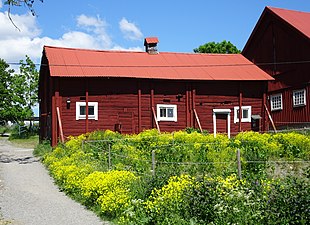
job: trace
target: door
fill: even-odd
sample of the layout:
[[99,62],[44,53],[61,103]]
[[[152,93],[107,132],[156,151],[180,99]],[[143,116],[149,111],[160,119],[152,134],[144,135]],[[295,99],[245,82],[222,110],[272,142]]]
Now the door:
[[216,117],[216,123],[217,133],[223,133],[227,134],[228,133],[227,118],[227,114],[217,114]]
[[219,133],[227,133],[228,138],[230,138],[230,114],[231,110],[229,109],[213,109],[213,121],[214,137],[216,137],[216,134]]

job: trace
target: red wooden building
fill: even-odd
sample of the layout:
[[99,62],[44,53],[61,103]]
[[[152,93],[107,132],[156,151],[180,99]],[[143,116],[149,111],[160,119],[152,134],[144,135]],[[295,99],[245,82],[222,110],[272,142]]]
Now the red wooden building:
[[310,69],[310,13],[269,7],[266,7],[257,23],[244,48],[242,54],[276,79],[269,82],[268,89],[268,104],[274,122],[277,127],[285,127],[292,126],[297,127],[310,125]]
[[[173,131],[191,127],[200,128],[214,133],[223,132],[230,134],[243,130],[264,130],[266,117],[264,109],[266,99],[267,81],[274,79],[240,54],[196,54],[157,52],[157,38],[145,38],[146,52],[108,51],[101,51],[52,47],[44,46],[40,72],[39,96],[40,100],[40,139],[50,139],[54,146],[57,142],[59,137],[73,135],[77,135],[99,129],[107,129],[119,131],[125,133],[137,133],[146,129],[156,128],[162,131]],[[242,109],[242,113],[238,114],[240,108]]]

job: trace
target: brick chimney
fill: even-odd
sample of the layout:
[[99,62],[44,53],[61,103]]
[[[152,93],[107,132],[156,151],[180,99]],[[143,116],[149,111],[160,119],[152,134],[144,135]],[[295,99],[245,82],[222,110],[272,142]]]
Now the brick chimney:
[[157,43],[158,45],[159,41],[157,37],[146,37],[144,41],[145,51],[149,53],[150,54],[158,54]]

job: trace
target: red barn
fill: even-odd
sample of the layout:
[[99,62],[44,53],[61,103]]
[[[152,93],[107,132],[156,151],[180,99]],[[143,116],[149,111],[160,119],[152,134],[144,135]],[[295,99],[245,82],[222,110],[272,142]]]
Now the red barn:
[[[137,133],[147,129],[156,128],[162,131],[173,131],[191,127],[200,128],[214,133],[223,132],[230,134],[243,130],[265,130],[265,117],[264,106],[266,100],[267,82],[274,79],[240,54],[204,54],[157,52],[158,39],[153,37],[145,39],[146,52],[109,51],[89,50],[53,47],[44,46],[40,72],[39,96],[40,100],[40,139],[50,139],[53,145],[57,144],[58,138],[73,135],[77,135],[99,129],[110,129],[125,133]],[[243,110],[239,115],[239,108]]]
[[261,16],[244,48],[242,54],[276,79],[268,84],[268,102],[272,117],[277,127],[283,127],[294,126],[296,127],[310,125],[310,100],[309,96],[310,90],[310,34],[310,13],[269,7],[266,7]]

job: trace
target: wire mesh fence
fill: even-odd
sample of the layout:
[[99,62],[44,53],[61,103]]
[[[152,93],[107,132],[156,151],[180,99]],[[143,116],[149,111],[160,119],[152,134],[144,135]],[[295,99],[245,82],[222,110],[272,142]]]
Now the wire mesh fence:
[[277,177],[291,175],[302,175],[309,169],[310,161],[294,158],[290,159],[284,158],[278,155],[271,155],[268,157],[256,157],[252,158],[243,151],[233,146],[229,143],[224,144],[207,142],[203,143],[179,143],[171,139],[171,143],[161,144],[156,144],[148,142],[143,143],[143,151],[141,146],[137,146],[135,142],[129,139],[120,139],[118,140],[93,140],[83,141],[82,147],[84,151],[90,152],[98,159],[102,162],[102,167],[106,170],[129,170],[139,175],[148,176],[164,176],[178,175],[184,173],[197,176],[205,174],[222,175],[233,173],[238,174],[239,178],[250,173],[264,173],[270,176]]

